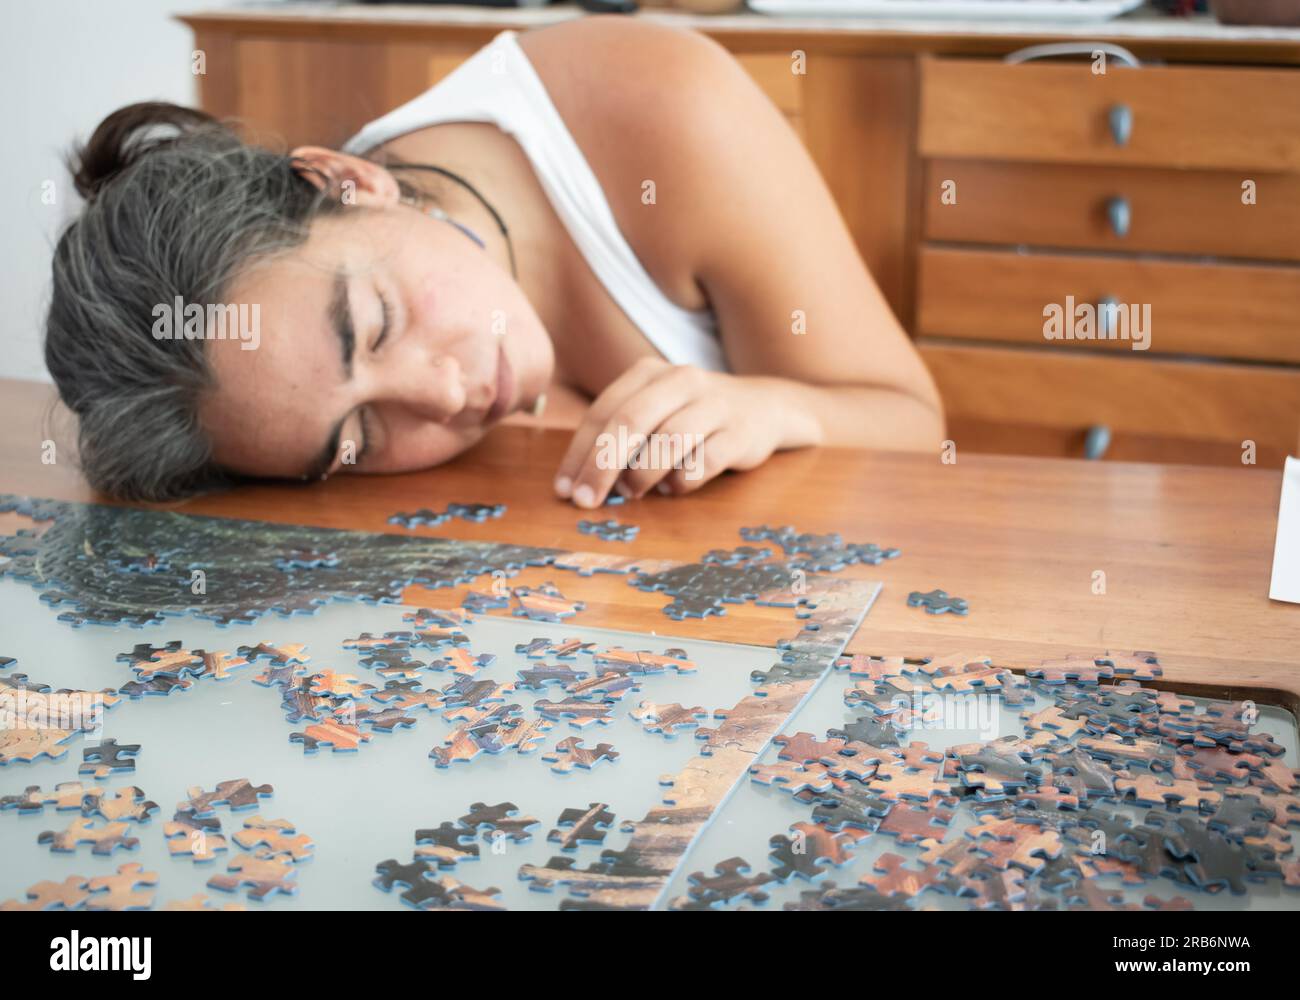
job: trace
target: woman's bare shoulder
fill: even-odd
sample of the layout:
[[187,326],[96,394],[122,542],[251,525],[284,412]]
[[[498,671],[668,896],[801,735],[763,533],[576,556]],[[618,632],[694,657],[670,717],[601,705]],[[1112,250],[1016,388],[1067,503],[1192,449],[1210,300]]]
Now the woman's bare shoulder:
[[645,82],[667,82],[672,71],[697,71],[702,63],[726,57],[725,50],[702,34],[632,17],[617,15],[589,15],[521,33],[518,38],[520,44],[549,87],[604,82],[615,85],[622,79],[635,78],[639,69],[655,70],[656,78]]
[[744,121],[766,100],[724,48],[703,35],[638,19],[611,15],[586,17],[519,35],[522,47],[600,183],[621,230],[653,278],[671,299],[691,309],[705,304],[690,268],[690,239],[707,228],[709,219],[699,217],[699,207],[728,186],[701,154],[718,123]]

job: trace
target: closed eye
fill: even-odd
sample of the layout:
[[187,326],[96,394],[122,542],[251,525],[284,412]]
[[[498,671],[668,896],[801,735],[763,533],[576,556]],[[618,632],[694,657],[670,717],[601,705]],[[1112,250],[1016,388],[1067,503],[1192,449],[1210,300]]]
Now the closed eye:
[[382,320],[380,332],[371,349],[373,351],[378,350],[387,338],[390,331],[393,310],[389,299],[380,292],[379,297],[381,306]]

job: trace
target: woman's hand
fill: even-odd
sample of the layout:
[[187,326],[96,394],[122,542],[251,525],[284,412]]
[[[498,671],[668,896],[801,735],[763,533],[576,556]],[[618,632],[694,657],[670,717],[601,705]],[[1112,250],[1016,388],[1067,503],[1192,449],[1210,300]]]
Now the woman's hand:
[[727,469],[751,469],[781,448],[816,443],[821,428],[809,414],[801,413],[780,390],[782,380],[711,372],[691,366],[674,365],[657,358],[643,358],[612,383],[592,403],[560,465],[555,482],[556,493],[582,507],[598,507],[612,489],[629,498],[640,497],[653,488],[671,494],[691,492]]

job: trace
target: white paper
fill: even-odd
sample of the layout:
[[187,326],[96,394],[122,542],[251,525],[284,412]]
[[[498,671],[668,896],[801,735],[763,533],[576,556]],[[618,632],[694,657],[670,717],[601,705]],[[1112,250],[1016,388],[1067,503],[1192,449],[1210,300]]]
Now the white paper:
[[1288,457],[1284,467],[1275,545],[1271,583],[1269,597],[1274,600],[1300,603],[1300,459]]

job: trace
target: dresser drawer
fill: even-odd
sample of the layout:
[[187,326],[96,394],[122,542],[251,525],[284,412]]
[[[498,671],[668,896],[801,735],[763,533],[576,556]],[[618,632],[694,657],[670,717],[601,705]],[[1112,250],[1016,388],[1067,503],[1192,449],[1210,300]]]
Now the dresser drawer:
[[[1022,343],[1052,350],[1133,351],[1137,332],[1147,335],[1150,354],[1197,355],[1300,364],[1300,267],[1221,264],[1094,256],[922,247],[919,265],[917,331],[924,335]],[[1119,339],[1124,328],[1116,326],[1116,339],[1045,339],[1045,308],[1052,303],[1074,315],[1074,307],[1089,303],[1095,311],[1106,299],[1128,306],[1150,306],[1149,325],[1128,328],[1129,339]]]
[[[1213,172],[1112,168],[1093,168],[970,161],[930,160],[925,167],[923,232],[926,239],[970,243],[1198,254],[1273,260],[1300,260],[1300,175],[1253,174],[1255,204],[1242,203],[1242,175]],[[1118,200],[1124,205],[1120,213],[1111,207]]]
[[1080,434],[1095,426],[1104,426],[1116,434],[1132,433],[1224,445],[1253,440],[1259,450],[1294,450],[1300,440],[1300,371],[1271,366],[1090,355],[1047,349],[971,346],[919,338],[918,346],[936,380],[954,431],[965,422],[1012,427],[1019,425]]
[[[1111,60],[1105,74],[1093,74],[1091,62],[1012,64],[974,59],[922,59],[919,145],[921,156],[1103,165],[1134,165],[1210,169],[1300,171],[1300,70],[1226,67],[1158,67],[1126,69]],[[1122,135],[1121,122],[1128,119],[1128,135]]]

